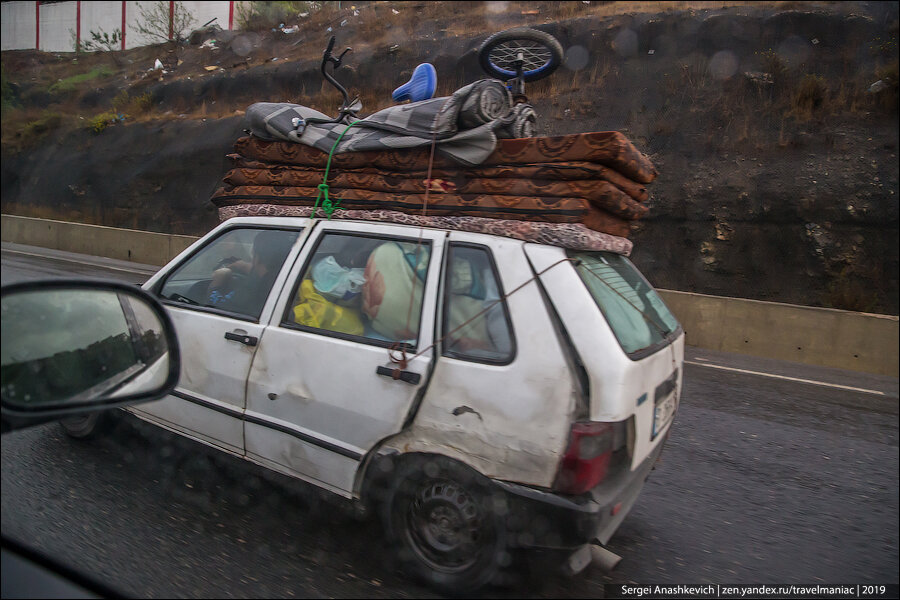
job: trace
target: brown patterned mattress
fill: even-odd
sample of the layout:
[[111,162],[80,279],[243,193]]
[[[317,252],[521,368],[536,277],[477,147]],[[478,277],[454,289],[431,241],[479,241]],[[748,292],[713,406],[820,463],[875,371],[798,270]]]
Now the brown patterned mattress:
[[[531,239],[545,235],[549,226],[576,227],[625,239],[630,233],[630,222],[644,217],[649,212],[647,185],[657,176],[655,166],[619,132],[597,132],[563,136],[499,140],[496,149],[481,165],[466,168],[439,154],[432,159],[431,146],[375,152],[344,152],[331,157],[327,182],[330,201],[342,215],[371,213],[379,220],[396,218],[451,219],[444,224],[464,223],[472,231],[488,226],[493,234],[512,223],[521,223]],[[329,160],[328,153],[304,144],[262,140],[253,136],[240,138],[235,145],[236,154],[228,155],[233,166],[212,198],[222,217],[254,210],[295,215],[323,202],[320,189]],[[565,235],[550,234],[559,243],[574,231],[568,228]],[[581,240],[580,247],[597,244]]]
[[[423,177],[410,177],[385,171],[378,173],[365,173],[349,170],[329,174],[329,185],[336,189],[414,194],[421,193],[430,183],[430,200],[432,204],[442,204],[445,195],[479,196],[490,195],[505,197],[543,197],[564,198],[571,197],[587,199],[594,206],[626,219],[632,220],[641,218],[646,215],[649,209],[607,181],[576,180],[570,181],[560,181],[536,179],[488,178],[475,178],[459,172],[449,177],[438,177],[433,174],[430,181]],[[281,189],[295,187],[315,187],[323,182],[324,170],[295,167],[274,167],[270,168],[235,168],[228,172],[224,179],[225,183],[235,187],[274,186]]]
[[[483,166],[547,163],[566,163],[570,161],[591,162],[606,166],[639,183],[651,183],[658,174],[651,161],[633,146],[625,136],[618,132],[596,132],[561,136],[499,140],[496,150],[484,161]],[[263,161],[324,168],[328,159],[328,154],[310,146],[290,142],[266,141],[253,137],[242,137],[235,143],[235,150],[243,156]],[[333,155],[331,165],[340,168],[375,167],[395,171],[426,170],[431,154],[430,146],[384,152],[351,152]],[[446,157],[435,155],[433,167],[460,169],[459,164]]]
[[[580,161],[572,161],[561,163],[545,164],[497,165],[488,167],[446,168],[432,168],[432,178],[449,179],[453,181],[464,178],[487,179],[530,179],[548,181],[594,181],[599,180],[609,182],[638,202],[647,202],[649,194],[644,185],[631,180],[614,170],[595,163]],[[239,154],[228,154],[233,169],[265,169],[274,174],[286,171],[308,171],[320,173],[317,183],[321,183],[324,174],[324,168],[308,167],[264,162],[243,157]],[[373,167],[347,168],[341,169],[332,165],[330,177],[340,173],[369,174],[409,178],[423,180],[427,178],[427,170],[396,172]]]

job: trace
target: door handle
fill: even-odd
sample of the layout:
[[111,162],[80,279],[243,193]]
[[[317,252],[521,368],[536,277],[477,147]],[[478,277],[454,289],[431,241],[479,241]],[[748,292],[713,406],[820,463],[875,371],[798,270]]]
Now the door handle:
[[378,375],[389,377],[396,380],[398,379],[416,386],[421,381],[421,375],[414,372],[397,369],[392,369],[388,367],[380,366],[375,370]]
[[256,346],[258,342],[258,338],[254,336],[250,336],[245,333],[230,332],[226,332],[224,337],[227,340],[235,341],[248,346]]

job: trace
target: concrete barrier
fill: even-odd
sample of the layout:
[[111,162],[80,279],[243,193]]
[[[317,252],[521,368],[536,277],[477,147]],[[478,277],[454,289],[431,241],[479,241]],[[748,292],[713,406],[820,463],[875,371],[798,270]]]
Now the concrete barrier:
[[[665,290],[659,293],[685,328],[688,344],[704,348],[897,377],[900,322],[897,316],[880,315]],[[119,259],[154,265],[164,265],[198,238],[7,215],[2,215],[2,240],[17,243]]]
[[2,219],[2,241],[24,244],[97,256],[101,256],[152,265],[164,265],[199,238],[192,236],[166,234],[17,216],[3,214]]
[[898,377],[898,347],[900,330],[898,317],[735,298],[712,296],[676,291],[660,290],[660,294],[684,327],[689,345],[716,350]]

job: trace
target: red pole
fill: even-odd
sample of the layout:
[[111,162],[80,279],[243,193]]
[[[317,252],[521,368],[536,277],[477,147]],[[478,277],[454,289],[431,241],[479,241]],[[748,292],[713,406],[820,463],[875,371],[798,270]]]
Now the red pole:
[[36,50],[40,50],[40,1],[36,1]]
[[229,25],[228,29],[231,30],[233,29],[234,3],[233,0],[229,1]]
[[79,0],[76,3],[76,50],[80,50],[80,37],[81,15],[81,1]]
[[126,1],[124,0],[122,2],[122,9],[121,32],[121,50],[125,51],[126,39]]
[[172,40],[174,36],[174,12],[175,8],[174,1],[169,1],[169,32],[168,36],[169,40]]

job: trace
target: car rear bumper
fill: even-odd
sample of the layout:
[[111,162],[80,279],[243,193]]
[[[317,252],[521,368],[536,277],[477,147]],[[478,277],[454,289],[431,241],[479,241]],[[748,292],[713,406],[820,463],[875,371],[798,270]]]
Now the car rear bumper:
[[494,480],[495,488],[505,496],[508,512],[506,521],[511,545],[515,547],[553,549],[573,549],[596,540],[603,544],[609,540],[633,506],[662,451],[665,438],[636,469],[626,471],[613,479],[580,496],[566,496],[513,483]]

